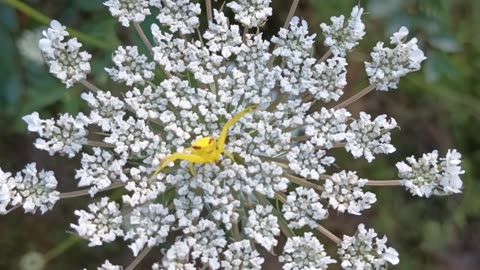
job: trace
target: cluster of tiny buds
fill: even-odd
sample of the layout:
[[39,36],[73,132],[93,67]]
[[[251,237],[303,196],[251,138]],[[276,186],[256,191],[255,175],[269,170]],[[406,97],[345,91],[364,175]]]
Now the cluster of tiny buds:
[[[461,193],[461,155],[455,150],[448,150],[444,159],[435,151],[397,163],[399,180],[371,180],[357,172],[337,167],[332,149],[342,149],[354,158],[363,158],[372,163],[379,156],[394,153],[391,136],[398,126],[394,119],[385,115],[373,116],[363,111],[356,117],[345,108],[371,91],[396,89],[401,77],[418,70],[425,58],[415,38],[407,40],[408,31],[404,26],[390,38],[391,48],[379,41],[365,66],[370,85],[351,97],[340,102],[347,84],[347,54],[355,48],[364,36],[363,7],[354,6],[349,17],[331,17],[331,24],[320,24],[328,51],[318,58],[314,53],[315,34],[310,34],[308,23],[300,18],[289,16],[283,28],[268,41],[259,31],[273,11],[270,0],[231,0],[219,9],[213,8],[210,0],[205,1],[208,24],[202,35],[200,24],[201,4],[188,0],[108,0],[103,3],[124,27],[134,26],[147,49],[144,55],[140,46],[120,46],[112,55],[113,66],[105,70],[112,80],[125,86],[128,91],[117,96],[111,92],[102,90],[86,79],[90,69],[91,54],[79,51],[82,46],[75,38],[64,40],[69,34],[59,22],[53,21],[39,43],[42,55],[52,74],[69,87],[79,82],[90,91],[80,95],[90,108],[89,113],[63,114],[56,118],[42,119],[37,111],[23,117],[29,131],[39,134],[34,146],[53,155],[80,157],[80,165],[75,174],[80,190],[60,193],[52,171],[38,171],[34,162],[15,175],[0,170],[0,215],[22,206],[26,213],[47,212],[61,199],[82,196],[99,197],[84,210],[76,210],[77,221],[71,224],[78,236],[88,241],[90,246],[103,245],[119,239],[126,241],[136,259],[126,269],[133,269],[150,250],[162,247],[162,255],[151,269],[262,269],[264,252],[276,254],[284,269],[325,269],[338,262],[342,269],[382,269],[399,263],[399,254],[372,230],[360,224],[353,235],[336,236],[319,224],[331,216],[330,211],[360,215],[378,201],[374,192],[363,190],[367,186],[403,186],[413,195],[423,197]],[[337,248],[337,258],[330,257],[312,230],[318,231],[333,241]],[[140,26],[150,14],[158,14],[157,21],[150,26],[153,44]],[[102,191],[121,188],[122,198],[101,196]],[[124,268],[107,260],[98,270],[119,270]],[[313,104],[336,102],[313,112]],[[226,8],[233,12],[234,24],[224,13]],[[292,15],[299,1],[293,1]]]

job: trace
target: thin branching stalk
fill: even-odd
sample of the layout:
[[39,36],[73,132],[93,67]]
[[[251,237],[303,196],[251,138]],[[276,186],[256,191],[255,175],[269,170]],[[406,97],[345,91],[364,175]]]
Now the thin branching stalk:
[[366,184],[366,185],[371,186],[402,186],[402,180],[368,180],[368,181]]
[[318,225],[317,230],[331,240],[337,244],[337,245],[340,244],[341,240],[340,238],[339,238],[327,229],[320,225]]
[[127,270],[131,270],[135,269],[135,268],[144,258],[152,249],[152,247],[145,247],[140,254],[124,269]]
[[206,5],[207,15],[208,21],[213,21],[212,7],[211,0],[206,0]]
[[111,148],[115,148],[115,145],[107,143],[100,141],[88,140],[87,143],[87,145],[95,147],[102,147]]
[[151,44],[140,25],[138,22],[134,22],[133,25],[144,44],[147,48],[150,53],[151,54],[153,55],[153,48]]
[[91,91],[96,93],[97,92],[103,91],[102,90],[92,83],[86,80],[81,80],[80,83],[84,86]]
[[333,107],[333,109],[337,110],[338,109],[344,108],[348,106],[359,99],[367,94],[376,88],[377,87],[373,85],[369,85],[362,90],[356,94],[352,96],[346,100],[340,103]]
[[323,191],[323,187],[319,185],[308,181],[307,179],[298,177],[290,174],[284,174],[284,176],[292,182],[299,185],[307,188],[311,188],[315,189],[319,191]]
[[329,49],[318,61],[320,63],[321,63],[328,59],[332,53],[333,52]]
[[[82,189],[84,190],[80,190],[69,192],[65,192],[60,194],[60,198],[62,199],[66,199],[80,197],[84,196],[89,195],[89,189]],[[114,183],[112,184],[108,187],[98,191],[101,192],[106,191],[118,188],[126,185],[122,182],[119,183]]]

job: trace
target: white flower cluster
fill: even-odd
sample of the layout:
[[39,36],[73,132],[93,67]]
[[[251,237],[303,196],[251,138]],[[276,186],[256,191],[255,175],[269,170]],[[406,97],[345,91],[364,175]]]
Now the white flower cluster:
[[315,190],[301,187],[297,187],[294,191],[289,193],[287,197],[286,203],[283,204],[282,209],[283,216],[287,220],[290,227],[295,229],[299,229],[305,226],[308,226],[313,229],[318,228],[318,221],[326,219],[328,216],[328,211],[323,206],[320,201],[320,197]]
[[281,256],[279,256],[279,262],[284,263],[283,268],[285,270],[324,270],[328,268],[328,265],[337,262],[326,254],[323,246],[312,233],[307,232],[301,237],[290,237],[283,248],[283,252]]
[[109,0],[103,3],[105,6],[109,7],[109,10],[113,17],[118,17],[119,22],[125,27],[129,27],[131,21],[136,22],[134,23],[139,23],[144,21],[146,16],[150,15],[149,4],[149,0]]
[[376,89],[386,91],[390,89],[396,89],[400,78],[411,72],[419,70],[421,66],[421,64],[426,58],[423,53],[418,47],[416,38],[413,38],[409,41],[405,43],[404,40],[408,34],[408,29],[403,26],[390,38],[390,43],[396,46],[392,49],[387,47],[383,47],[383,42],[379,42],[374,48],[374,50],[371,54],[372,62],[365,62],[366,70],[370,83],[376,86]]
[[150,4],[158,8],[159,12],[157,18],[162,25],[168,26],[170,31],[174,33],[178,32],[183,35],[188,34],[194,33],[195,29],[199,26],[199,19],[198,17],[201,13],[201,9],[200,4],[196,3],[196,4],[189,0],[150,0]]
[[388,154],[392,153],[397,149],[390,143],[391,139],[390,134],[391,130],[397,127],[396,121],[392,118],[388,121],[386,115],[381,115],[377,117],[372,121],[370,115],[361,111],[359,120],[354,120],[349,126],[349,130],[350,136],[346,136],[346,142],[345,149],[349,152],[356,158],[363,156],[370,162],[375,158],[373,154]]
[[332,25],[330,26],[324,23],[320,25],[326,38],[324,44],[329,47],[333,54],[337,56],[343,57],[357,45],[358,45],[358,41],[362,39],[365,34],[365,26],[361,20],[363,9],[358,6],[355,6],[352,11],[349,19],[345,25],[345,18],[343,15],[336,17],[331,17]]
[[355,236],[350,236],[344,235],[343,239],[339,245],[338,252],[342,262],[341,267],[346,270],[369,269],[386,269],[386,264],[389,263],[395,265],[399,263],[398,254],[396,250],[385,245],[387,240],[385,236],[382,238],[377,238],[377,235],[373,229],[366,229],[364,224],[359,224]]
[[270,6],[271,0],[238,0],[227,3],[227,7],[231,8],[235,15],[235,20],[239,22],[246,27],[260,27],[264,25],[268,17],[272,15],[272,9]]
[[324,188],[321,197],[328,200],[329,206],[342,213],[346,211],[351,214],[360,215],[363,210],[370,208],[372,204],[376,202],[376,195],[370,192],[363,192],[362,188],[369,180],[358,178],[355,172],[350,172],[343,171],[334,174],[325,181]]
[[256,241],[259,245],[263,246],[266,250],[270,251],[277,245],[278,241],[276,238],[280,233],[280,230],[278,222],[278,218],[272,214],[273,207],[269,205],[267,206],[257,205],[254,210],[249,210],[248,217],[248,221],[244,229],[247,236],[252,239]]
[[447,195],[461,192],[462,184],[460,177],[464,172],[459,165],[461,162],[461,154],[454,150],[448,150],[445,158],[439,158],[438,151],[435,151],[425,154],[417,160],[414,156],[409,157],[405,160],[408,162],[397,162],[398,174],[401,179],[404,186],[414,195],[422,197],[429,197],[432,195]]
[[38,172],[36,168],[36,163],[30,163],[25,166],[25,168],[14,176],[8,172],[3,172],[0,168],[0,214],[4,214],[8,213],[7,207],[23,206],[25,213],[36,213],[39,209],[42,214],[51,209],[60,198],[60,193],[56,191],[57,181],[52,171],[43,171]]
[[91,55],[86,52],[79,52],[82,44],[78,42],[76,38],[69,39],[67,43],[63,41],[69,34],[66,30],[66,27],[62,25],[56,20],[52,21],[49,29],[43,32],[44,37],[39,42],[39,47],[50,70],[50,73],[54,74],[57,78],[63,82],[66,86],[68,88],[77,82],[86,79],[87,74],[90,73],[90,63]]
[[170,233],[171,227],[175,220],[174,216],[170,214],[168,208],[163,207],[161,204],[150,204],[146,206],[135,208],[129,217],[127,228],[125,231],[125,240],[132,240],[133,243],[129,245],[133,252],[134,256],[137,256],[140,251],[146,246],[151,247],[156,246],[161,243],[165,242],[167,237]]
[[260,255],[257,250],[253,249],[249,240],[241,240],[241,241],[230,243],[228,247],[223,253],[224,258],[221,262],[222,269],[229,270],[240,270],[245,269],[258,270],[262,269],[262,265],[264,260]]
[[334,148],[335,144],[343,142],[348,135],[347,130],[348,126],[347,121],[351,114],[347,110],[343,109],[338,110],[322,108],[319,112],[315,112],[306,116],[305,123],[309,125],[305,129],[305,135],[310,137],[310,141],[313,145],[328,149]]
[[106,260],[104,264],[102,264],[99,268],[98,266],[97,270],[123,270],[123,268],[122,267],[118,265],[114,265],[108,260]]
[[93,156],[83,152],[81,162],[82,168],[77,170],[76,173],[75,178],[79,180],[78,186],[81,187],[90,186],[89,194],[93,197],[97,192],[110,186],[114,182],[124,182],[128,180],[128,177],[124,174],[123,169],[127,161],[122,158],[117,159],[109,152],[100,148],[96,147],[93,150]]
[[52,155],[58,153],[62,155],[66,155],[70,158],[74,157],[88,141],[87,137],[88,133],[87,127],[91,122],[89,118],[82,113],[79,113],[76,118],[68,114],[63,114],[56,120],[52,119],[42,120],[37,112],[33,112],[32,114],[24,116],[22,119],[27,123],[29,132],[37,132],[41,138],[38,138],[35,143],[36,148],[47,151]]
[[119,47],[114,53],[112,60],[116,67],[110,68],[105,68],[105,69],[112,79],[114,81],[120,82],[124,82],[127,86],[138,85],[144,85],[146,81],[150,81],[154,78],[155,62],[147,62],[148,58],[144,55],[139,54],[137,46],[127,46],[125,47]]
[[[39,133],[36,146],[53,154],[73,156],[82,152],[81,166],[76,172],[79,186],[89,188],[80,192],[94,196],[105,189],[122,188],[123,196],[117,202],[106,197],[89,205],[88,210],[75,211],[79,221],[71,226],[93,246],[114,241],[118,237],[128,242],[134,256],[171,241],[152,269],[261,269],[264,260],[259,249],[272,253],[280,248],[278,237],[291,229],[320,228],[318,222],[328,217],[328,210],[321,204],[327,202],[334,210],[358,215],[376,201],[375,194],[361,190],[368,181],[342,168],[332,175],[336,149],[344,149],[356,158],[364,157],[370,162],[379,154],[388,154],[395,151],[389,134],[398,124],[384,115],[373,118],[362,111],[357,120],[343,107],[315,109],[317,104],[339,100],[346,85],[347,61],[345,57],[364,35],[364,25],[361,20],[362,8],[355,6],[348,21],[342,17],[333,17],[331,26],[321,25],[333,55],[327,54],[320,63],[314,49],[315,35],[309,32],[307,21],[295,17],[268,41],[259,29],[271,14],[270,0],[228,0],[224,7],[206,12],[214,17],[205,25],[200,25],[201,8],[198,1],[180,0],[109,0],[104,3],[123,25],[142,22],[151,11],[158,14],[158,22],[149,26],[154,41],[151,55],[141,55],[136,46],[120,46],[113,55],[114,67],[105,69],[112,80],[125,85],[127,91],[117,97],[85,80],[81,82],[92,91],[81,96],[90,107],[90,112],[75,117],[65,114],[56,119],[41,120],[37,112],[24,116],[29,131]],[[428,188],[447,194],[459,191],[460,155],[452,150],[444,160],[429,155],[425,160],[406,159],[410,165],[399,163],[399,173],[407,187],[421,187],[415,192],[427,195]],[[53,176],[47,172],[18,178],[0,171],[0,211],[33,200],[25,209],[47,211],[59,197]],[[396,49],[377,48],[367,69],[372,84],[381,90],[383,83],[392,88],[393,77],[418,69],[422,58],[414,41],[403,43],[405,34],[402,30],[391,39]],[[388,261],[396,265],[399,255],[372,231],[368,231],[361,225],[355,237],[345,236],[338,251],[343,269],[379,269]],[[53,22],[40,43],[43,48],[56,48],[44,51],[50,70],[69,85],[86,77],[87,57],[78,51],[80,44],[65,45],[62,41],[67,34],[60,24]],[[325,269],[334,262],[311,232],[299,237],[289,237],[280,257],[284,269]],[[37,192],[13,199],[20,185],[33,182]],[[238,25],[229,21],[224,9],[230,8]],[[98,269],[119,269],[108,261]],[[65,59],[71,62],[70,66],[57,64]],[[381,72],[389,75],[387,81],[381,81]]]
[[122,226],[123,218],[117,203],[110,201],[108,197],[103,197],[99,202],[93,203],[88,206],[89,212],[82,210],[77,210],[73,213],[79,217],[78,224],[71,224],[71,227],[76,230],[79,236],[89,240],[89,246],[97,246],[114,241],[117,237],[124,236],[124,232],[121,227]]

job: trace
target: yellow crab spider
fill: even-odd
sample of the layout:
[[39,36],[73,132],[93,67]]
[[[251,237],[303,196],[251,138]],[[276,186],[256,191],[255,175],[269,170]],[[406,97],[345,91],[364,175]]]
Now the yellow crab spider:
[[216,162],[220,160],[221,155],[225,153],[230,159],[234,160],[233,154],[224,148],[229,129],[242,118],[247,114],[252,112],[258,109],[259,105],[251,105],[236,115],[224,125],[219,138],[217,139],[210,137],[202,138],[194,142],[190,148],[185,149],[188,153],[175,153],[162,159],[158,168],[153,174],[151,178],[153,179],[157,176],[159,172],[165,168],[171,163],[177,160],[186,160],[191,162],[190,169],[191,174],[194,175],[194,164],[196,163],[203,164]]

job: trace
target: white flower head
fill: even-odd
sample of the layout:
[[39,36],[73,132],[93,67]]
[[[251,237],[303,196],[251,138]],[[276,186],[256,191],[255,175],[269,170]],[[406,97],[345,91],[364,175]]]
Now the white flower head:
[[228,247],[223,253],[224,258],[221,262],[222,269],[229,270],[240,270],[245,269],[258,270],[262,269],[262,265],[265,259],[261,257],[257,250],[253,249],[249,240],[241,240],[241,241],[230,243]]
[[399,172],[398,174],[401,179],[403,179],[402,184],[414,195],[422,197],[429,197],[432,195],[447,195],[461,192],[462,182],[459,176],[465,172],[459,165],[461,162],[461,154],[454,150],[448,150],[445,158],[438,158],[438,151],[435,151],[425,154],[417,160],[414,156],[408,157],[405,162],[398,162],[396,165]]
[[169,30],[173,33],[178,32],[184,35],[187,34],[194,33],[195,29],[199,26],[199,20],[198,16],[201,12],[200,4],[191,2],[190,0],[150,0],[151,4],[159,8],[159,14],[157,18],[162,25],[168,26]]
[[26,165],[24,169],[17,173],[13,178],[11,173],[3,172],[0,168],[0,214],[4,214],[8,213],[7,207],[9,206],[13,207],[21,205],[26,213],[36,213],[39,209],[42,214],[51,209],[60,198],[60,193],[56,191],[57,181],[52,171],[47,171],[43,170],[39,172],[36,167],[36,163],[31,163]]
[[112,79],[114,81],[124,83],[128,86],[137,85],[143,85],[154,78],[155,62],[147,62],[147,56],[139,54],[137,46],[127,46],[125,47],[120,47],[115,51],[113,56],[113,60],[115,67],[105,69]]
[[335,263],[336,261],[327,255],[322,244],[318,240],[312,233],[308,232],[300,237],[289,237],[283,249],[283,254],[279,256],[279,260],[283,265],[282,269],[287,270],[298,270],[302,269],[307,270],[326,270],[329,264]]
[[318,225],[318,221],[327,219],[328,215],[328,211],[323,206],[320,201],[320,197],[315,190],[301,187],[297,187],[294,191],[290,192],[285,203],[283,204],[282,209],[283,215],[288,222],[289,227],[296,229],[299,229],[305,226],[308,226],[314,230]]
[[349,152],[356,158],[363,156],[370,162],[374,159],[374,154],[388,154],[393,153],[396,149],[391,143],[390,131],[398,126],[394,118],[388,120],[386,115],[377,116],[372,122],[370,115],[360,111],[360,118],[350,123],[348,131],[349,135],[346,138],[346,142],[345,149]]
[[129,27],[131,22],[140,23],[144,21],[146,16],[150,15],[149,4],[149,0],[109,0],[104,2],[104,5],[108,7],[110,12],[113,17],[117,17],[120,23],[125,27]]
[[369,180],[358,178],[355,172],[350,172],[343,171],[334,174],[325,181],[324,188],[321,197],[327,199],[330,207],[340,212],[347,212],[351,214],[360,215],[363,210],[370,208],[372,204],[376,202],[376,195],[370,192],[365,192],[361,189]]
[[62,155],[66,155],[70,158],[74,157],[82,149],[83,145],[87,144],[87,138],[88,132],[87,128],[91,121],[88,117],[81,113],[74,117],[68,114],[63,114],[57,119],[49,119],[45,120],[39,119],[39,113],[35,112],[22,118],[27,123],[29,131],[38,133],[41,137],[36,140],[35,145],[38,149],[46,151],[51,155],[58,153]]
[[175,222],[175,217],[169,213],[168,209],[159,204],[148,204],[150,205],[136,207],[130,215],[128,220],[126,221],[128,225],[126,226],[124,239],[133,241],[129,246],[132,250],[135,257],[144,247],[153,247],[165,242],[170,232],[172,224]]
[[252,239],[267,250],[270,251],[277,245],[278,241],[275,237],[280,234],[280,230],[278,222],[278,218],[272,214],[273,207],[269,205],[267,206],[257,205],[254,210],[248,210],[248,221],[244,230],[247,236]]
[[230,1],[227,5],[235,14],[235,20],[239,22],[246,27],[260,27],[264,25],[268,17],[272,15],[272,9],[270,6],[271,0],[238,0],[234,1]]
[[385,237],[381,238],[377,238],[377,235],[373,229],[366,229],[364,224],[360,224],[355,235],[351,236],[344,235],[342,240],[339,245],[338,250],[338,255],[340,256],[342,269],[348,270],[365,269],[385,269],[387,262],[395,265],[399,263],[398,253],[395,249],[386,246],[387,238]]
[[393,48],[384,47],[382,42],[378,42],[371,54],[372,62],[365,62],[366,70],[370,83],[375,86],[377,90],[381,90],[386,91],[390,89],[396,89],[399,82],[400,78],[411,72],[417,71],[421,68],[421,64],[426,58],[423,53],[418,47],[416,38],[413,38],[407,42],[404,42],[405,37],[408,35],[408,31],[406,27],[402,26],[398,32],[394,33],[391,39],[391,44],[396,46]]
[[124,233],[121,227],[122,226],[123,216],[120,211],[118,204],[112,201],[110,201],[108,197],[104,197],[98,202],[88,205],[89,211],[81,210],[75,210],[75,215],[79,217],[78,224],[71,224],[71,226],[78,234],[80,236],[89,240],[89,246],[97,246],[114,241],[117,237],[124,236]]
[[96,269],[99,270],[121,270],[124,268],[118,265],[114,265],[108,260],[106,260],[101,266]]
[[67,88],[71,87],[77,82],[86,79],[86,75],[90,73],[90,63],[91,55],[84,51],[80,52],[82,44],[77,41],[77,38],[73,38],[65,42],[63,41],[68,34],[66,27],[61,25],[58,21],[52,20],[49,30],[43,31],[43,37],[39,42],[39,47],[49,68],[51,73],[65,84]]
[[345,18],[343,15],[336,17],[335,16],[331,17],[332,25],[328,25],[324,23],[320,25],[326,38],[324,42],[325,46],[330,47],[330,49],[335,56],[343,57],[357,45],[358,45],[358,41],[362,39],[365,34],[365,26],[361,20],[361,17],[364,10],[357,5],[352,9],[351,16],[345,24]]

